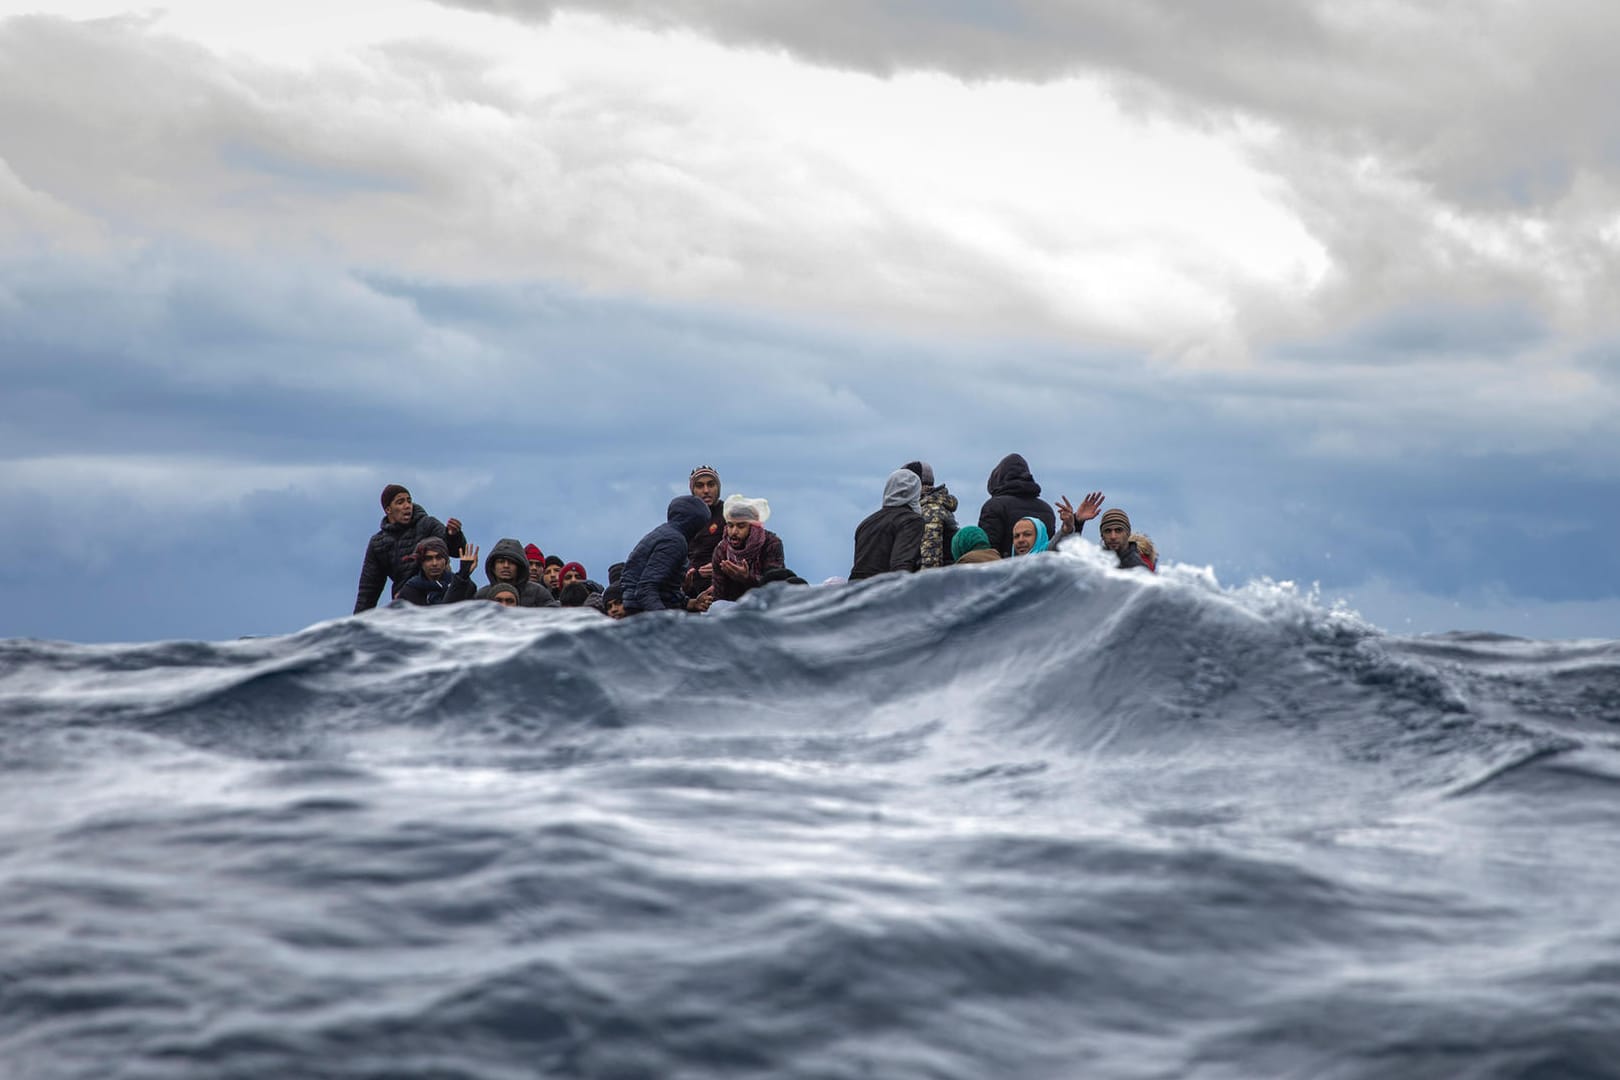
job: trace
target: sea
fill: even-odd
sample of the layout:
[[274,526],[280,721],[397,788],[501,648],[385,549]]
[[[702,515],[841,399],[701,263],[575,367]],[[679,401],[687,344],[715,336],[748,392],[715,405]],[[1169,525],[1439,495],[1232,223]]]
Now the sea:
[[1536,641],[1473,632],[1397,637],[1284,582],[1224,585],[1203,567],[1121,573],[1080,552],[818,587],[774,584],[707,616],[659,612],[616,623],[587,610],[510,610],[486,603],[368,613],[275,638],[98,645],[11,639],[0,644],[0,1076],[7,1080],[717,1078],[1089,1078],[1563,1080],[1620,1076],[1620,641]]

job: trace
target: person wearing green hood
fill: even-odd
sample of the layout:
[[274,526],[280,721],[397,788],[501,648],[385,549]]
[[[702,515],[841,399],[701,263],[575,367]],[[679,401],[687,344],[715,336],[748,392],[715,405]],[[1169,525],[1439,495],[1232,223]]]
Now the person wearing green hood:
[[996,561],[1000,561],[1001,555],[992,547],[985,531],[977,526],[964,526],[958,530],[951,542],[951,550],[953,562],[958,565],[969,565]]

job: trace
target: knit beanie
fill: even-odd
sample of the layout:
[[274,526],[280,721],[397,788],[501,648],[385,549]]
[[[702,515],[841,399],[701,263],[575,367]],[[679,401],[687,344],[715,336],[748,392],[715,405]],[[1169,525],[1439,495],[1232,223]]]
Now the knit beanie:
[[920,461],[912,461],[902,467],[917,474],[925,489],[932,489],[935,485],[934,472],[928,463]]
[[719,485],[720,479],[718,472],[712,466],[704,465],[698,465],[689,475],[689,489],[691,484],[701,477],[707,477],[711,478]]
[[991,548],[987,534],[982,528],[975,526],[964,526],[957,531],[951,543],[951,552],[953,561],[958,561],[966,554],[971,551]]
[[623,573],[625,566],[624,561],[610,565],[608,572],[608,580],[610,586],[618,583]]
[[1102,514],[1099,524],[1099,532],[1113,525],[1122,526],[1128,535],[1131,531],[1131,524],[1127,514],[1122,510],[1115,508],[1106,511]]
[[590,593],[588,587],[581,582],[573,582],[563,587],[559,595],[559,602],[562,607],[583,607],[588,600]]
[[508,582],[496,582],[489,587],[488,598],[492,599],[497,595],[503,592],[511,593],[515,597],[521,600],[521,593],[516,586]]
[[419,566],[427,552],[437,551],[449,558],[450,554],[448,546],[443,539],[431,536],[419,542],[414,549],[414,556]]
[[531,543],[525,546],[525,559],[532,562],[544,560],[544,555],[537,545]]
[[389,484],[383,490],[381,496],[381,502],[382,508],[386,510],[397,495],[401,493],[409,493],[407,488],[402,485],[396,484]]
[[624,586],[620,583],[616,581],[607,586],[603,593],[603,605],[616,601],[623,602]]
[[544,567],[556,566],[560,567],[565,565],[564,560],[555,555],[545,556],[544,563]]
[[566,577],[570,571],[577,571],[582,580],[589,576],[583,565],[577,562],[569,562],[563,566],[559,577]]

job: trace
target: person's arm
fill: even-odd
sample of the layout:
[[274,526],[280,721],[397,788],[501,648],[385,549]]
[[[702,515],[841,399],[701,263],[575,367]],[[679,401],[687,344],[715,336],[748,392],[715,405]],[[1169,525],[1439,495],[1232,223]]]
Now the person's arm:
[[1055,550],[1061,541],[1071,536],[1077,537],[1082,534],[1084,523],[1097,517],[1104,499],[1103,492],[1092,492],[1087,495],[1078,506],[1071,505],[1066,497],[1060,497],[1056,505],[1058,515],[1062,523],[1060,530],[1052,539],[1050,548]]
[[380,565],[375,556],[375,547],[368,542],[359,578],[355,605],[353,613],[358,614],[372,609],[376,606],[388,577],[386,568]]
[[909,515],[896,525],[888,570],[912,572],[919,569],[921,544],[923,532],[923,520],[920,515]]

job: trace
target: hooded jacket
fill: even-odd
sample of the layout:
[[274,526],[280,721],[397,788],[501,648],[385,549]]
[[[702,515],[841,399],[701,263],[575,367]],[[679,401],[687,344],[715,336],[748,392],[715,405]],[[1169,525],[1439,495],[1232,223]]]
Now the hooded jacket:
[[1051,506],[1039,498],[1042,488],[1033,478],[1025,460],[1020,454],[1008,454],[993,470],[987,482],[987,490],[990,497],[982,506],[978,524],[985,532],[993,548],[1004,558],[1011,555],[1011,528],[1020,519],[1027,516],[1045,524],[1049,536],[1057,532],[1056,516]]
[[915,473],[904,468],[891,473],[885,485],[882,508],[867,517],[857,528],[854,540],[854,562],[847,579],[855,581],[894,571],[914,571],[920,568],[924,520],[919,502],[921,482]]
[[465,548],[465,538],[459,533],[451,535],[444,524],[427,513],[421,505],[415,504],[411,520],[403,525],[392,524],[385,514],[377,532],[368,541],[360,573],[354,612],[358,614],[375,607],[386,583],[392,582],[396,594],[405,582],[417,575],[415,549],[418,543],[430,537],[445,540],[453,555]]
[[516,562],[518,569],[512,581],[519,591],[519,607],[556,607],[559,603],[544,586],[531,580],[531,571],[526,551],[519,541],[509,538],[501,538],[493,547],[486,558],[484,569],[486,578],[490,583],[477,591],[475,599],[491,599],[496,578],[493,565],[496,558],[506,558]]
[[954,513],[960,503],[945,485],[938,485],[920,498],[920,508],[924,523],[920,548],[921,566],[926,569],[948,565],[952,562],[951,545],[958,526]]
[[685,610],[686,598],[681,588],[688,557],[688,545],[695,536],[707,529],[712,519],[710,507],[695,495],[676,496],[668,505],[666,522],[646,534],[627,558],[620,582],[623,587],[626,612],[672,609]]
[[1139,568],[1149,569],[1151,573],[1156,573],[1156,567],[1150,565],[1143,558],[1135,541],[1129,541],[1123,550],[1116,552],[1120,569]]

